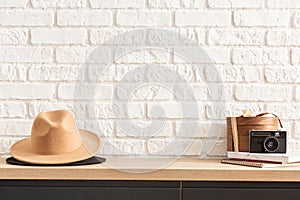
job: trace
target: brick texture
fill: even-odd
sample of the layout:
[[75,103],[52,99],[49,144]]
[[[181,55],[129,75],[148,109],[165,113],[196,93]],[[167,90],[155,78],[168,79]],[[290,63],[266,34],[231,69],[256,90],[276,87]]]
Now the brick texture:
[[87,0],[31,0],[32,6],[35,8],[83,8],[86,6]]
[[52,11],[33,10],[27,9],[23,10],[19,9],[15,9],[11,10],[0,10],[0,25],[5,26],[52,26],[54,23],[54,12]]
[[19,44],[26,44],[28,40],[28,30],[24,29],[1,29],[0,32],[0,44],[10,44],[14,45]]
[[69,109],[75,114],[77,127],[95,132],[101,137],[102,145],[100,151],[101,155],[154,157],[158,156],[177,157],[181,155],[215,157],[226,156],[226,116],[242,113],[245,108],[254,113],[269,112],[275,113],[281,118],[289,136],[289,151],[299,153],[300,133],[300,85],[300,0],[105,0],[0,0],[0,155],[9,155],[9,148],[15,142],[30,135],[32,121],[39,112],[61,109]]
[[171,24],[171,13],[167,11],[119,11],[116,15],[116,23],[121,26],[151,26],[149,27],[156,26],[170,26]]
[[120,1],[116,0],[112,0],[108,1],[104,0],[90,0],[91,6],[93,8],[143,8],[145,5],[145,0],[124,0]]
[[51,48],[47,47],[32,47],[28,46],[24,47],[6,47],[2,46],[1,48],[0,46],[0,61],[3,62],[16,63],[14,62],[25,63],[47,63],[52,61],[52,56],[53,52]]
[[231,13],[227,11],[208,11],[204,12],[190,11],[177,11],[175,14],[175,22],[177,26],[225,26],[230,26],[231,20]]
[[0,93],[1,99],[51,99],[54,93],[54,88],[52,84],[32,83],[17,84],[13,83],[4,83],[0,85]]
[[256,64],[260,65],[277,64],[288,64],[289,61],[288,50],[283,48],[270,48],[266,49],[256,48],[249,48],[247,49],[234,49],[233,52],[232,60],[234,64]]
[[210,8],[262,8],[263,2],[263,0],[254,0],[250,1],[236,0],[229,0],[225,1],[221,0],[208,0],[208,4]]
[[243,30],[245,29],[240,30],[220,29],[209,30],[208,41],[208,43],[214,45],[249,45],[247,46],[256,45],[262,45],[264,42],[264,32],[260,30]]
[[149,4],[150,8],[154,8],[171,9],[186,8],[186,9],[190,8],[192,9],[199,8],[203,8],[205,4],[205,0],[149,0]]
[[265,27],[263,26],[270,27],[285,27],[288,25],[289,21],[289,17],[288,13],[280,11],[267,11],[269,12],[263,11],[251,11],[243,10],[241,11],[236,11],[234,14],[234,23],[236,26],[249,27]]
[[35,44],[82,44],[85,42],[86,38],[86,31],[81,29],[33,29],[31,32],[31,42]]
[[0,3],[0,7],[3,8],[24,8],[28,2],[30,0],[2,0]]
[[59,10],[57,14],[57,22],[59,26],[107,26],[112,25],[112,21],[113,21],[112,17],[112,13],[109,11],[103,11],[99,10],[87,11],[67,10]]

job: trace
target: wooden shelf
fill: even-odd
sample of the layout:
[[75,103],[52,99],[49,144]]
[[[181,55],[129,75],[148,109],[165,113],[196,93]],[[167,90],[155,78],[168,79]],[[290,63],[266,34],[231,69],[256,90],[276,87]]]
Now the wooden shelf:
[[[107,159],[107,163],[85,166],[63,167],[33,167],[9,165],[5,163],[5,158],[0,158],[0,180],[11,179],[26,180],[30,179],[39,180],[142,180],[181,181],[239,181],[280,182],[300,182],[300,167],[266,168],[256,168],[223,164],[220,163],[220,160],[200,160],[196,158],[192,159],[179,159],[168,166],[163,168],[161,163],[169,163],[173,160],[161,159],[145,159],[123,158],[115,158]],[[162,169],[157,170],[158,167]],[[114,167],[118,169],[113,169]]]

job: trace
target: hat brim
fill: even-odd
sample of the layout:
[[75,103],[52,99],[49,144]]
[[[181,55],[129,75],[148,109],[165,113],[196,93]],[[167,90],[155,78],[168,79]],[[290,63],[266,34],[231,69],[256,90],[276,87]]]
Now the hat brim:
[[81,146],[76,149],[76,150],[62,154],[56,155],[43,155],[34,153],[30,149],[30,137],[19,141],[13,145],[10,150],[12,156],[16,159],[25,162],[36,164],[62,164],[74,162],[84,160],[89,158],[95,155],[99,151],[100,145],[100,138],[95,134],[91,132],[84,130],[79,130],[79,134],[81,138]]

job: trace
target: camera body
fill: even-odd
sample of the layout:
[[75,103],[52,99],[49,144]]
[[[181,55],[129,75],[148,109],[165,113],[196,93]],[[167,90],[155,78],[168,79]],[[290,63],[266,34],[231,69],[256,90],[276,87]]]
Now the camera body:
[[263,130],[250,130],[249,133],[249,141],[250,153],[286,153],[287,139],[287,133],[286,131],[274,130],[267,130],[269,131]]

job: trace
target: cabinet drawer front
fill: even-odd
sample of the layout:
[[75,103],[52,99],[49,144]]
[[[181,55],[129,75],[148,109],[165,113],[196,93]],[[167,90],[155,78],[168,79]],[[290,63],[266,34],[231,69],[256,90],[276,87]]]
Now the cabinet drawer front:
[[300,183],[276,182],[183,182],[183,200],[203,200],[201,199],[210,200],[247,200],[295,200],[299,200],[300,196]]
[[39,181],[29,180],[27,181],[0,181],[0,199],[7,200],[18,200],[22,199],[39,200],[91,200],[151,200],[180,200],[180,191],[179,182],[162,182],[140,181]]
[[1,199],[10,200],[30,199],[31,200],[69,200],[115,200],[151,200],[155,199],[156,200],[179,200],[180,194],[179,189],[170,189],[148,188],[102,188],[80,187],[39,187],[35,188],[27,187],[1,187],[0,189]]
[[183,189],[183,200],[272,200],[299,200],[300,196],[300,190],[294,189],[237,189],[226,189],[222,188],[216,189],[202,188],[204,189],[191,188],[187,188],[189,189]]

